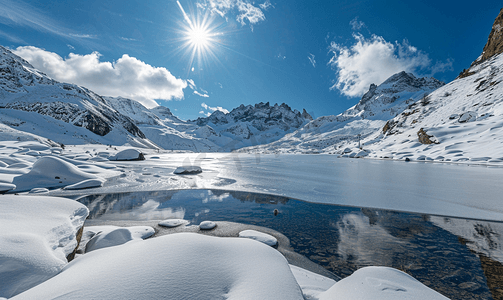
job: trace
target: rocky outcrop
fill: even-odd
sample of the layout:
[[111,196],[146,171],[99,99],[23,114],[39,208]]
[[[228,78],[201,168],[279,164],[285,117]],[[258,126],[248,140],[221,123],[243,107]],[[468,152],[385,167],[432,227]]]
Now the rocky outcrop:
[[486,60],[490,58],[503,52],[503,7],[495,20],[487,42],[483,50],[482,59],[481,57],[481,62]]
[[439,142],[435,140],[433,136],[432,135],[428,135],[424,129],[422,127],[417,133],[419,142],[423,144],[439,144]]

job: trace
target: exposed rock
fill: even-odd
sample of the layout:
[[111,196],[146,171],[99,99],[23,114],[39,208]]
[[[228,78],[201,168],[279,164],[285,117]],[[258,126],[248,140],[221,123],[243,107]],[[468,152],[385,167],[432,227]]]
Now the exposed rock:
[[475,121],[477,117],[477,113],[472,111],[468,111],[460,115],[458,122],[463,123]]
[[503,52],[503,7],[495,20],[487,42],[483,50],[482,58],[481,58],[480,62],[484,61],[490,58]]
[[76,235],[77,244],[75,248],[72,253],[68,254],[66,258],[68,262],[72,261],[75,257],[75,255],[79,247],[81,239],[83,234],[84,226],[81,226],[78,231]]
[[439,142],[433,139],[434,140],[430,139],[434,137],[430,135],[429,135],[425,132],[423,128],[421,128],[417,133],[419,142],[423,144],[439,144]]
[[185,175],[198,174],[202,172],[202,169],[198,166],[183,166],[181,167],[177,167],[179,168],[175,169],[174,174],[183,175]]

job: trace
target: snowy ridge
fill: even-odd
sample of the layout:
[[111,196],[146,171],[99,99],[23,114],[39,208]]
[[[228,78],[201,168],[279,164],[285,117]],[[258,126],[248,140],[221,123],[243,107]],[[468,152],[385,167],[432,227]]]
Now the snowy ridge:
[[104,98],[83,87],[71,84],[57,82],[34,68],[26,61],[0,45],[0,115],[3,124],[10,127],[16,127],[20,130],[28,132],[51,139],[60,143],[70,143],[74,144],[85,143],[131,144],[136,146],[147,147],[155,147],[129,118],[116,112]]
[[197,152],[226,152],[243,147],[272,142],[295,130],[310,121],[311,117],[305,110],[301,113],[285,104],[271,106],[267,103],[262,103],[246,106],[242,105],[228,113],[217,111],[205,118],[199,118],[194,121],[182,121],[172,114],[168,108],[160,106],[149,110],[134,100],[119,98],[106,98],[114,109],[133,120],[146,137],[162,148],[173,150],[187,150]]
[[288,135],[274,143],[240,150],[242,152],[265,152],[288,153],[333,153],[345,144],[357,142],[359,138],[365,139],[383,127],[387,120],[396,116],[410,105],[444,84],[433,78],[417,78],[411,73],[401,72],[394,75],[378,86],[372,84],[367,92],[363,96],[357,105],[336,116],[324,116],[312,121],[293,133]]

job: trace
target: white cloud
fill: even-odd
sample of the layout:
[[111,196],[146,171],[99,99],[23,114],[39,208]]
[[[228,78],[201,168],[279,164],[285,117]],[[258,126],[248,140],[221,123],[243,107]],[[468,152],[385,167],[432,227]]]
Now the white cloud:
[[350,21],[350,24],[352,28],[352,30],[356,31],[361,29],[362,28],[366,27],[365,23],[362,21],[358,20],[358,17],[355,17],[354,19]]
[[274,9],[274,7],[269,0],[266,0],[264,3],[260,4],[259,5],[260,8],[264,10],[268,10],[270,8],[268,7],[273,7]]
[[204,109],[209,110],[212,112],[216,111],[220,111],[226,114],[230,112],[226,109],[219,106],[213,107],[210,106],[203,102],[201,105]]
[[315,55],[314,55],[310,53],[309,54],[308,58],[313,67],[316,67]]
[[195,91],[193,93],[201,97],[208,98],[209,96],[210,95],[199,93],[201,92]]
[[265,16],[262,10],[267,10],[271,6],[272,6],[268,0],[262,4],[257,7],[254,2],[251,2],[247,0],[203,0],[197,4],[199,8],[201,8],[210,10],[211,12],[219,15],[223,17],[233,12],[237,12],[236,20],[243,25],[246,25],[247,21],[251,26],[261,21],[265,20]]
[[90,39],[94,39],[98,37],[96,35],[86,34],[78,34],[70,33],[69,35],[73,37],[79,38]]
[[206,116],[207,117],[209,117],[211,114],[211,112],[207,112],[205,113],[204,111],[200,111],[199,114],[202,114]]
[[431,62],[427,54],[408,44],[406,40],[401,43],[396,42],[392,43],[387,41],[382,37],[374,35],[370,38],[366,38],[360,34],[353,34],[355,42],[352,46],[348,47],[332,42],[330,48],[333,55],[329,63],[337,72],[337,79],[331,89],[337,89],[343,94],[351,97],[360,96],[367,91],[370,83],[380,84],[392,75],[401,71],[411,72],[430,68]]
[[165,100],[180,99],[184,96],[183,89],[187,87],[187,82],[172,75],[165,67],[154,67],[126,54],[114,62],[99,62],[100,55],[97,51],[86,55],[81,55],[70,53],[66,59],[55,53],[31,46],[26,47],[19,47],[13,52],[28,61],[36,68],[58,81],[72,83],[84,86],[102,95],[111,96],[120,96],[135,99],[150,108],[158,105],[153,99]]

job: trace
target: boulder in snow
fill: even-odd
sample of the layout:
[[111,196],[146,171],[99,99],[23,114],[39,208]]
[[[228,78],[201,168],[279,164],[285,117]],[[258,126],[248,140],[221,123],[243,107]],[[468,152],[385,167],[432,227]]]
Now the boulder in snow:
[[128,149],[121,151],[115,155],[112,156],[108,158],[109,160],[114,161],[134,161],[145,160],[145,158],[142,152],[136,149]]
[[209,230],[213,229],[218,225],[215,222],[211,221],[204,221],[200,223],[199,228],[202,230]]
[[190,222],[186,220],[182,219],[166,219],[168,220],[164,220],[158,223],[158,225],[165,227],[171,228],[189,224]]
[[460,115],[458,122],[463,123],[475,121],[477,118],[477,113],[472,111],[468,111]]
[[181,166],[183,167],[178,167],[174,172],[174,174],[183,175],[197,174],[202,172],[202,169],[198,166]]
[[245,238],[249,238],[263,243],[270,246],[276,246],[278,242],[276,238],[271,235],[257,231],[253,230],[245,230],[240,232],[239,233],[239,237]]

